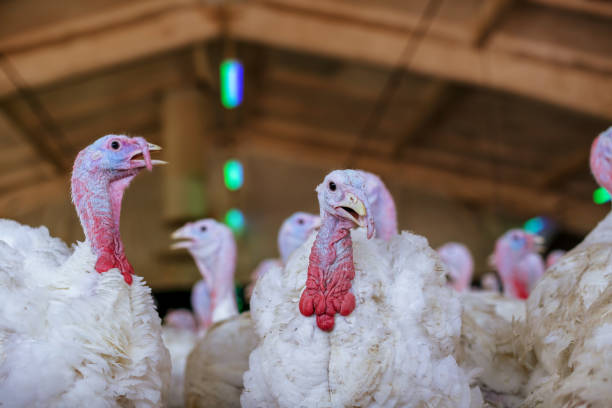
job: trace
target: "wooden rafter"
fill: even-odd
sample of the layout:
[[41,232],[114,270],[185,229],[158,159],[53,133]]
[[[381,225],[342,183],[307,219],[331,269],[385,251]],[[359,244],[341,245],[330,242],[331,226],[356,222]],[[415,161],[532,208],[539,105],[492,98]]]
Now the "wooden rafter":
[[[368,170],[412,188],[422,189],[468,203],[489,206],[494,203],[497,208],[505,210],[520,216],[530,216],[543,213],[549,214],[570,230],[580,233],[590,230],[605,214],[607,210],[599,208],[588,202],[566,197],[564,194],[548,190],[539,190],[519,185],[507,184],[485,178],[464,175],[405,162],[386,160],[370,153],[355,157],[355,167]],[[241,153],[247,156],[263,157],[327,169],[335,168],[343,161],[338,152],[322,144],[303,143],[276,136],[261,133],[247,127],[241,135]]]
[[532,2],[542,4],[548,6],[562,8],[574,11],[584,12],[596,15],[612,17],[612,3],[606,0],[529,0]]
[[473,25],[471,42],[474,46],[481,47],[485,44],[489,36],[493,31],[496,25],[502,17],[505,12],[512,4],[515,0],[489,0],[484,3]]
[[[0,50],[4,50],[29,86],[36,87],[68,77],[93,71],[178,47],[199,43],[218,36],[220,31],[216,7],[192,0],[173,0],[167,3],[157,0],[147,0],[138,6],[122,7],[74,22],[60,22],[53,26],[39,28],[40,32],[24,33],[0,40]],[[430,76],[508,91],[605,118],[612,118],[612,84],[607,74],[556,61],[526,57],[510,38],[495,42],[495,46],[476,50],[469,44],[474,35],[473,28],[444,18],[434,22],[429,36],[422,42],[407,68]],[[407,36],[418,20],[418,10],[393,10],[372,2],[362,2],[358,8],[346,1],[316,0],[261,0],[230,5],[229,29],[236,38],[391,67],[396,63]],[[15,92],[14,86],[0,74],[0,96]],[[592,60],[599,66],[612,65],[611,59],[595,55],[580,59],[587,63]],[[52,41],[44,41],[43,32],[53,32]],[[568,61],[573,54],[580,56],[583,51],[576,49],[569,54]]]

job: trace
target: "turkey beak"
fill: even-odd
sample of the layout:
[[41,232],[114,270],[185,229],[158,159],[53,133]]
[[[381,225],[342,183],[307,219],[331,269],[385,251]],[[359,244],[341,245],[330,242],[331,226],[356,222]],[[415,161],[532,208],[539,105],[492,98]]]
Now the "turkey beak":
[[371,215],[371,211],[368,211],[369,204],[366,199],[359,199],[355,194],[348,192],[340,203],[337,204],[336,209],[343,217],[351,220],[359,226],[367,228],[367,234],[368,238],[372,237],[374,233],[373,219]]
[[171,239],[177,240],[181,239],[182,241],[175,242],[169,247],[173,250],[180,249],[185,249],[191,247],[192,243],[192,239],[188,232],[188,225],[186,225],[173,232],[171,235]]

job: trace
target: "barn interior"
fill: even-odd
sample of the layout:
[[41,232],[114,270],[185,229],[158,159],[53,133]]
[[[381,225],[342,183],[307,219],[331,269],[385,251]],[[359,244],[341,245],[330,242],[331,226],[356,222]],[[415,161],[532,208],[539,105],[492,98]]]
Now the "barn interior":
[[[360,168],[378,174],[390,188],[398,209],[399,228],[426,236],[433,248],[452,240],[468,245],[476,262],[476,277],[490,270],[486,260],[500,234],[535,217],[544,217],[555,225],[547,247],[570,249],[603,218],[609,207],[592,202],[597,186],[588,168],[589,150],[594,137],[608,127],[612,116],[612,5],[604,1],[560,0],[378,0],[267,0],[231,1],[169,0],[107,0],[50,2],[39,0],[9,0],[0,2],[0,216],[35,226],[45,224],[53,235],[72,243],[85,238],[70,199],[69,180],[73,161],[79,151],[99,137],[110,133],[142,136],[164,148],[160,155],[169,165],[138,177],[127,192],[122,212],[122,235],[130,261],[161,299],[188,292],[200,275],[188,252],[170,250],[170,234],[183,223],[209,216],[223,221],[231,208],[244,214],[244,229],[237,234],[238,250],[237,284],[247,284],[252,270],[262,259],[277,257],[276,234],[283,220],[295,211],[318,212],[315,187],[332,168]],[[241,61],[244,74],[243,102],[233,110],[222,106],[219,67],[227,58]],[[223,166],[230,158],[242,162],[244,183],[236,192],[225,188]]]

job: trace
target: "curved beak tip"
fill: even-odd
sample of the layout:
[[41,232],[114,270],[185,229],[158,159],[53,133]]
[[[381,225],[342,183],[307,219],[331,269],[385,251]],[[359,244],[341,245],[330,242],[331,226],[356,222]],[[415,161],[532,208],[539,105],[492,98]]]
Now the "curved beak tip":
[[152,143],[148,142],[148,150],[151,151],[158,151],[163,149],[159,146]]

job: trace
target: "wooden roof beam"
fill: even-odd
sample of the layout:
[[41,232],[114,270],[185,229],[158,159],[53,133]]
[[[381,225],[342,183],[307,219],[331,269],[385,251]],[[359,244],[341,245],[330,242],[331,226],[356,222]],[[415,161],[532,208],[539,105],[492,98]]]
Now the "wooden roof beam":
[[567,9],[573,11],[577,11],[607,17],[612,17],[612,3],[607,0],[535,0],[529,0],[532,2],[548,6]]
[[[376,157],[370,153],[360,155],[354,159],[355,167],[374,172],[384,178],[392,179],[406,186],[434,193],[464,202],[503,209],[514,214],[525,217],[544,213],[553,217],[568,229],[580,233],[587,233],[608,211],[598,207],[587,201],[575,200],[555,191],[535,189],[519,185],[507,184],[484,178],[463,175],[411,163],[390,160],[386,157]],[[240,138],[241,142],[239,149],[244,156],[264,157],[276,160],[287,160],[292,163],[320,168],[335,169],[344,159],[336,152],[323,145],[307,144],[265,134],[246,127]]]
[[[138,6],[129,5],[106,11],[93,16],[62,23],[33,32],[0,40],[0,49],[23,78],[24,82],[31,87],[38,87],[55,81],[137,59],[197,42],[201,42],[217,36],[219,29],[215,8],[202,6],[200,2],[192,0],[173,0],[169,2],[158,0],[149,0]],[[0,74],[0,97],[15,92],[14,86],[4,75]],[[47,33],[52,37],[49,41],[44,40]]]
[[[428,35],[420,45],[406,68],[410,70],[452,81],[456,81],[515,93],[593,115],[612,119],[612,80],[605,74],[531,58],[497,49],[475,49],[470,45]],[[342,19],[337,16],[338,12],[327,14],[312,11],[304,12],[303,8],[277,8],[255,3],[243,3],[235,7],[231,21],[233,34],[246,40],[263,42],[270,45],[392,67],[403,49],[409,31],[362,21],[363,17],[358,20],[347,13]],[[360,8],[367,15],[367,5]]]

